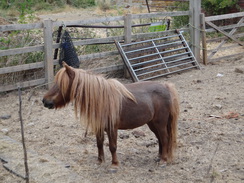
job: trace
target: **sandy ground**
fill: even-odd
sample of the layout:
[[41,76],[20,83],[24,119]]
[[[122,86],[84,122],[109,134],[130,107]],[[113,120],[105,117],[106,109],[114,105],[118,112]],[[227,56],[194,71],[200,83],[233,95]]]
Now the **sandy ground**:
[[[120,162],[120,170],[114,174],[108,173],[107,168],[110,164],[111,158],[108,148],[107,138],[105,144],[106,162],[102,166],[97,165],[97,151],[95,137],[91,134],[84,138],[85,130],[74,117],[72,105],[60,110],[49,110],[43,107],[41,101],[46,89],[26,90],[22,92],[23,116],[25,128],[26,143],[30,159],[30,174],[32,182],[120,182],[165,182],[169,183],[190,182],[219,182],[238,183],[244,182],[244,124],[244,72],[244,58],[240,59],[220,61],[213,65],[202,66],[202,70],[190,70],[186,72],[158,79],[158,82],[170,81],[176,84],[180,97],[180,106],[181,110],[178,128],[179,128],[178,147],[175,159],[173,163],[164,168],[158,168],[155,159],[158,149],[156,139],[146,125],[134,130],[120,131],[118,142],[118,155]],[[19,103],[18,95],[15,91],[0,96],[0,117],[11,117],[7,119],[0,119],[0,136],[3,143],[7,136],[17,143],[21,142],[19,117],[18,112]],[[23,157],[22,149],[16,150],[9,145],[1,143],[0,148],[0,158]],[[25,182],[21,179],[11,174],[0,165],[0,182]],[[144,133],[137,138],[132,134],[135,130]],[[23,172],[23,167],[16,170]],[[122,79],[123,83],[131,81]]]

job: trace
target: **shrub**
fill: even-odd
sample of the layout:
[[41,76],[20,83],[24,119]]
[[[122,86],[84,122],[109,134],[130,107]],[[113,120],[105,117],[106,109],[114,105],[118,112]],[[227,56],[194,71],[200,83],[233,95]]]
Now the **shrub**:
[[[188,25],[189,21],[189,16],[175,16],[177,17],[173,17],[173,28],[181,28],[187,25]],[[174,2],[174,6],[175,6],[179,7],[176,9],[179,11],[185,11],[189,10],[189,2]]]
[[202,7],[206,14],[209,15],[217,15],[229,13],[231,8],[235,7],[237,4],[238,0],[202,0]]
[[88,7],[95,6],[95,0],[73,0],[73,6],[76,7],[87,8]]

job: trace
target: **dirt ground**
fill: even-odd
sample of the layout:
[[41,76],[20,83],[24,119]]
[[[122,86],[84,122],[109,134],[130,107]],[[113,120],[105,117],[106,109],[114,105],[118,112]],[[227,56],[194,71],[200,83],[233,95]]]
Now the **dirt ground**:
[[[30,159],[30,172],[31,182],[117,182],[121,183],[128,182],[165,182],[169,183],[190,182],[224,182],[233,183],[244,182],[244,113],[244,64],[244,58],[240,59],[221,61],[206,66],[202,66],[202,70],[193,69],[183,73],[157,79],[158,82],[172,81],[176,86],[179,92],[181,109],[178,130],[178,147],[174,162],[163,168],[158,168],[155,159],[158,149],[156,139],[150,130],[145,126],[132,130],[120,131],[118,142],[118,155],[120,162],[120,170],[114,174],[108,173],[107,168],[110,164],[111,158],[108,148],[107,138],[105,142],[106,163],[101,166],[97,165],[97,151],[95,137],[91,134],[84,138],[85,130],[74,117],[72,105],[60,110],[49,110],[43,107],[41,100],[46,90],[42,89],[29,89],[22,92],[22,108],[25,131],[26,144]],[[14,91],[0,96],[0,130],[1,140],[9,138],[17,143],[21,142],[20,125],[18,112],[19,108],[18,92]],[[3,143],[0,147],[0,157],[8,159],[10,157],[23,157],[22,149],[16,150],[10,146]],[[0,183],[25,182],[21,179],[10,173],[0,166]],[[142,133],[139,137],[134,135],[135,130]],[[124,83],[131,81],[120,79]],[[16,170],[23,171],[23,167]],[[42,178],[37,179],[38,175]]]

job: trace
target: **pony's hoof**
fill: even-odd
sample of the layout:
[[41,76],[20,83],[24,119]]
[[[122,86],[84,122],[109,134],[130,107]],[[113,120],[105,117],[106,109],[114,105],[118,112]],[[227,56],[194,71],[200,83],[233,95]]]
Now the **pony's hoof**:
[[160,162],[160,158],[159,157],[155,157],[154,160],[157,164],[158,163]]
[[104,164],[105,161],[104,158],[98,158],[97,161],[98,162],[95,164],[100,165]]
[[159,161],[158,163],[158,167],[163,168],[165,168],[167,166],[167,162],[163,161]]
[[104,161],[98,160],[97,163],[99,165],[104,164]]
[[99,161],[97,161],[96,164],[98,166],[100,166],[104,164],[103,162]]
[[108,170],[109,173],[117,173],[118,171],[118,167],[113,165],[109,167]]

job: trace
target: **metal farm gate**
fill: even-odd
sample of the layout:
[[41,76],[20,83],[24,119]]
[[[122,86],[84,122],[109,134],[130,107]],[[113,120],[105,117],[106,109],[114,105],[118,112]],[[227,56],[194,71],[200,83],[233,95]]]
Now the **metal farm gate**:
[[200,68],[198,63],[181,32],[177,32],[176,34],[169,36],[152,39],[126,44],[121,44],[120,42],[116,42],[116,45],[129,72],[131,77],[134,82],[141,80],[148,80],[173,73],[182,71],[193,68]]

